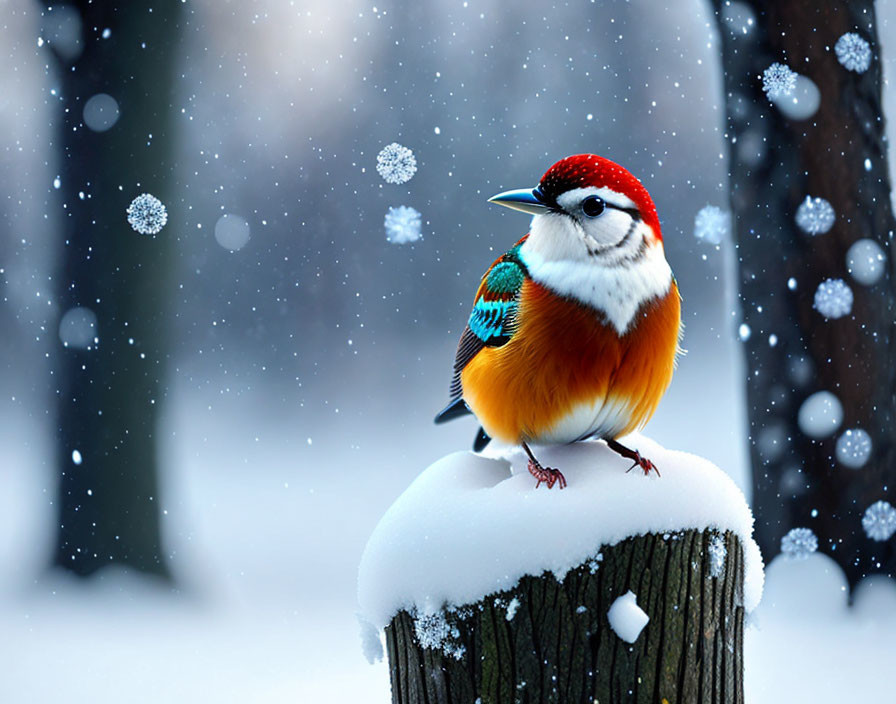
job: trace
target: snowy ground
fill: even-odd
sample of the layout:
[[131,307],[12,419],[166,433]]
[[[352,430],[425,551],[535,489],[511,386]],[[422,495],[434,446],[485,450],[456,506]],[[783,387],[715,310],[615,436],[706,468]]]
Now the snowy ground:
[[[473,425],[431,426],[422,411],[441,398],[445,380],[411,364],[405,372],[414,397],[381,394],[378,380],[346,377],[343,391],[330,390],[327,408],[302,417],[277,388],[228,382],[195,388],[185,372],[174,385],[166,430],[169,472],[164,495],[165,528],[180,582],[177,593],[119,572],[106,572],[97,590],[41,570],[49,550],[52,490],[41,416],[30,417],[19,402],[2,401],[0,435],[4,455],[0,478],[0,658],[5,664],[0,690],[0,702],[56,702],[62,692],[70,702],[218,701],[223,702],[388,702],[388,674],[384,665],[369,666],[362,656],[355,613],[357,567],[364,545],[379,517],[422,468],[446,453],[469,446]],[[766,592],[807,607],[760,605],[747,640],[747,684],[751,702],[810,701],[817,704],[879,698],[890,690],[878,679],[896,657],[896,599],[880,588],[860,615],[846,611],[838,579],[821,580],[810,562],[790,563],[789,575],[771,569]],[[693,353],[682,365],[670,394],[648,432],[666,445],[700,452],[744,482],[744,466],[736,436],[739,422],[730,369],[712,367],[723,356],[703,357]],[[388,426],[370,427],[369,418],[390,418]],[[712,379],[714,394],[692,393]],[[687,419],[675,410],[688,407]]]

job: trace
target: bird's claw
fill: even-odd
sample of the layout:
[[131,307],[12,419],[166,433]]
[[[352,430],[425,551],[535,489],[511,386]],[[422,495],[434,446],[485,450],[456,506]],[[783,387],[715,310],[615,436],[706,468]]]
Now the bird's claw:
[[639,452],[637,450],[633,451],[635,456],[633,465],[626,470],[627,473],[636,467],[640,467],[644,473],[645,476],[649,476],[650,472],[652,471],[656,472],[657,476],[661,476],[659,471],[652,461],[649,459],[641,456]]
[[528,470],[537,480],[536,489],[544,482],[550,490],[556,483],[561,490],[567,486],[566,479],[560,471],[554,468],[544,467],[538,463],[530,459],[528,466]]

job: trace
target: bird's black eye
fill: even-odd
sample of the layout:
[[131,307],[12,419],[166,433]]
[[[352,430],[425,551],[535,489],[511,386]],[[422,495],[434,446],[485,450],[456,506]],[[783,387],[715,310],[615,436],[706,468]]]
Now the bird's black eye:
[[589,217],[597,217],[605,210],[605,202],[599,197],[593,195],[586,197],[582,203],[582,208],[585,215]]

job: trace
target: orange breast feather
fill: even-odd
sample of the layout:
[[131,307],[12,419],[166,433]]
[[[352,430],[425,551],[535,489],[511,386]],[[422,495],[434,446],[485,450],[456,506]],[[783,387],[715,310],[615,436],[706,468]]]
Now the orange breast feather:
[[467,365],[461,375],[464,398],[490,435],[508,443],[535,442],[548,436],[558,442],[553,432],[565,419],[576,418],[560,441],[574,441],[589,428],[573,411],[585,404],[611,404],[618,409],[611,437],[620,437],[642,426],[651,417],[670,382],[678,349],[680,325],[680,297],[674,279],[666,296],[643,305],[622,337],[593,310],[560,297],[540,285],[527,279],[521,292],[518,327],[508,343],[500,347],[485,347]]

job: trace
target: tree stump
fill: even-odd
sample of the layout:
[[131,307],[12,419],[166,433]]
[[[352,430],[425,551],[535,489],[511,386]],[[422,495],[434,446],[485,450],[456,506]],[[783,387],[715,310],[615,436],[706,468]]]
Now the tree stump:
[[[743,703],[744,552],[739,540],[732,532],[690,531],[632,537],[600,552],[559,579],[554,573],[523,577],[513,589],[488,595],[475,604],[454,606],[435,614],[414,614],[401,610],[385,629],[394,704],[475,704],[545,703],[560,704],[636,702],[647,704]],[[630,590],[650,620],[632,645],[620,638],[610,626],[607,614],[615,600]]]

